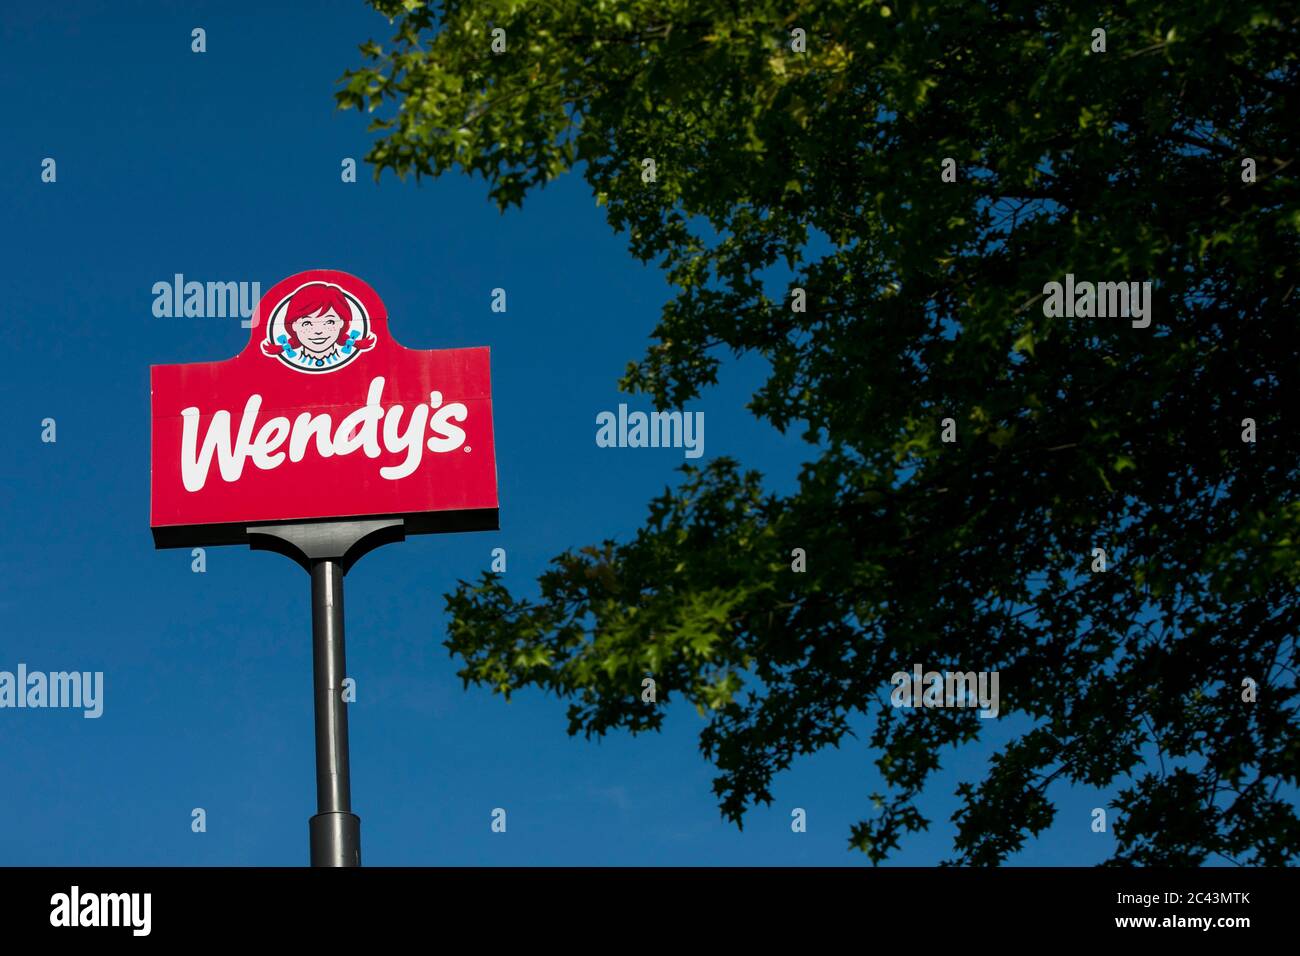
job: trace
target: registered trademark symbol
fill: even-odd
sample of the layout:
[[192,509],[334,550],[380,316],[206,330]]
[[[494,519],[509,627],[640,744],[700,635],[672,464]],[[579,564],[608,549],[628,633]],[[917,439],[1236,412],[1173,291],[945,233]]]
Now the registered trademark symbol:
[[469,446],[465,446],[463,450],[464,450],[464,452],[468,453],[472,450]]

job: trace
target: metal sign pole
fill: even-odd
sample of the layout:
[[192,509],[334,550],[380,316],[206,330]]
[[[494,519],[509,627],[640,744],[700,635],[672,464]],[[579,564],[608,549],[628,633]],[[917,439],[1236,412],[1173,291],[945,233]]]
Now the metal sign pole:
[[344,573],[339,561],[326,559],[312,561],[311,573],[317,801],[319,812],[309,820],[311,866],[360,866],[360,820],[351,810],[347,708],[342,699],[343,681],[346,676],[343,591]]
[[404,519],[356,519],[352,520],[255,526],[246,528],[248,543],[253,550],[270,550],[290,557],[311,574],[317,803],[318,811],[309,821],[310,859],[312,867],[360,867],[360,820],[351,807],[347,705],[341,696],[346,673],[345,659],[343,577],[361,556],[382,544],[405,540]]

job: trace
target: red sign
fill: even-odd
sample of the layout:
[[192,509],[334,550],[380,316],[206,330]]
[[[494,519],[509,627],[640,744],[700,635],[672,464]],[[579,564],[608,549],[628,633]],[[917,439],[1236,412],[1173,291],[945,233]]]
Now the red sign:
[[241,543],[249,524],[368,517],[403,517],[408,532],[497,529],[498,513],[488,349],[410,350],[390,338],[387,311],[373,288],[343,271],[312,270],[279,282],[257,304],[249,345],[236,357],[218,362],[152,366],[151,526],[158,547]]

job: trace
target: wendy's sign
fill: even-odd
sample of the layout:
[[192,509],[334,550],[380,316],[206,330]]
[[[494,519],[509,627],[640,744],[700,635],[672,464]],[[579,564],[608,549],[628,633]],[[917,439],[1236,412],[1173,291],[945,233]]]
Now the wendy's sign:
[[350,518],[402,517],[406,532],[496,530],[498,513],[488,349],[410,350],[391,339],[385,307],[373,289],[355,277],[338,271],[313,270],[290,277],[269,290],[256,308],[250,342],[239,355],[224,361],[152,367],[151,528],[159,548],[244,543],[248,525]]

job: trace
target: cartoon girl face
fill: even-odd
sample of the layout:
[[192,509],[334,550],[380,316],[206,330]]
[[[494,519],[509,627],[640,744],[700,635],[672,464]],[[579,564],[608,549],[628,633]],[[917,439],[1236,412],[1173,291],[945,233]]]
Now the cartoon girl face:
[[301,317],[292,322],[290,326],[298,342],[304,351],[315,356],[323,356],[332,352],[346,326],[344,322],[333,307],[319,309],[313,314]]
[[368,321],[363,310],[350,304],[347,296],[339,286],[318,282],[305,285],[295,291],[289,300],[276,310],[283,318],[273,320],[268,330],[268,340],[261,344],[263,354],[278,358],[295,369],[306,371],[327,371],[341,367],[376,344],[375,336],[368,333]]

